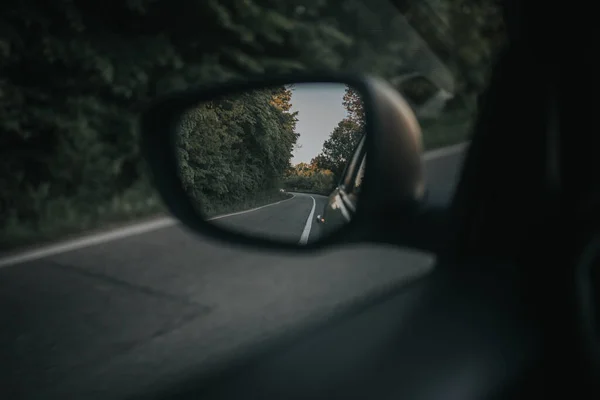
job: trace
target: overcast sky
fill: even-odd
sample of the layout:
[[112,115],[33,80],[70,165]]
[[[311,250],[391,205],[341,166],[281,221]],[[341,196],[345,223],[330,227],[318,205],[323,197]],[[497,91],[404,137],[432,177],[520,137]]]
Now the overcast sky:
[[300,135],[298,142],[302,147],[295,150],[292,160],[292,164],[309,161],[321,152],[324,141],[328,139],[330,134],[337,124],[347,115],[342,103],[345,85],[330,83],[315,83],[313,84],[296,84],[291,97],[292,111],[298,111],[296,130]]

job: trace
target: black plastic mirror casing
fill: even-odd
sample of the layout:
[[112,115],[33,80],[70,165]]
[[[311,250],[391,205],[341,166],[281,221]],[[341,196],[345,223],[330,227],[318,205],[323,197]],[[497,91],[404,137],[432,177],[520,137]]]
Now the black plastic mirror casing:
[[[152,180],[169,211],[187,227],[200,234],[233,244],[273,250],[296,251],[306,251],[324,248],[335,244],[370,240],[380,236],[374,233],[380,228],[378,221],[385,220],[389,213],[409,215],[417,210],[425,191],[421,161],[421,130],[409,104],[393,88],[383,81],[368,76],[324,73],[320,74],[297,74],[258,78],[192,89],[159,98],[148,106],[141,116],[140,127],[141,150],[149,166]],[[279,86],[294,83],[339,83],[351,86],[361,95],[365,109],[367,162],[362,193],[353,219],[337,232],[316,242],[303,245],[275,242],[226,230],[206,221],[193,205],[180,180],[175,152],[175,142],[174,127],[182,112],[199,103],[209,101],[222,96],[273,86]]]

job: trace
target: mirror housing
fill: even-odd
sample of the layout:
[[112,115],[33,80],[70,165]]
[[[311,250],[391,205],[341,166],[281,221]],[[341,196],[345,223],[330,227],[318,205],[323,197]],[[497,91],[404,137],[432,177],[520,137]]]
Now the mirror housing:
[[[294,74],[217,84],[180,92],[159,98],[147,107],[141,118],[140,124],[141,150],[148,163],[153,182],[170,212],[186,226],[195,232],[226,242],[262,248],[289,250],[314,249],[342,242],[368,241],[380,236],[375,232],[389,221],[390,212],[395,216],[415,215],[425,195],[424,173],[421,160],[422,146],[421,130],[416,117],[408,102],[391,86],[382,80],[368,76],[337,74]],[[349,85],[361,93],[365,111],[367,128],[365,146],[368,154],[361,196],[355,210],[355,217],[342,229],[329,237],[300,247],[296,244],[275,242],[269,239],[252,237],[224,229],[208,222],[197,210],[184,189],[179,174],[175,152],[176,141],[173,134],[174,126],[182,112],[200,102],[208,102],[216,98],[245,91],[258,90],[270,86],[287,85],[293,83],[339,83]]]

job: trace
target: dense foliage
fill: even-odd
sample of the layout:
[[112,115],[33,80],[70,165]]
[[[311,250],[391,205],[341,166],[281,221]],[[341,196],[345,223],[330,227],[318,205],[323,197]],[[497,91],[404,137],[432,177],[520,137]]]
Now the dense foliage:
[[[489,0],[479,0],[474,3],[461,0],[437,0],[435,7],[447,18],[456,51],[445,51],[453,57],[435,58],[388,0],[302,0],[141,0],[103,1],[65,0],[52,2],[39,0],[6,0],[0,7],[0,211],[0,247],[93,227],[101,222],[145,215],[162,210],[148,181],[137,144],[135,117],[140,105],[159,94],[193,85],[244,76],[307,69],[333,69],[358,70],[379,75],[391,81],[408,71],[420,70],[439,86],[454,86],[468,95],[481,89],[492,52],[501,36],[498,13]],[[412,7],[406,13],[411,23],[417,24],[428,42],[443,35],[427,28],[441,25],[422,12],[413,12]],[[279,168],[284,161],[274,156],[271,163]],[[210,192],[222,193],[222,183],[218,183]],[[435,45],[433,51],[443,53],[442,45]]]
[[329,170],[320,168],[314,163],[300,163],[291,168],[284,180],[284,186],[287,190],[292,191],[314,193],[328,196],[335,187],[336,181],[333,173]]
[[[201,206],[200,210],[209,215],[248,206],[248,202],[267,201],[278,193],[284,173],[291,167],[290,161],[298,136],[295,130],[297,112],[290,112],[291,89],[284,87],[268,90],[259,90],[219,99],[194,107],[183,116],[177,133],[178,145],[178,156],[182,180],[187,191]],[[260,198],[256,199],[258,193]]]
[[343,104],[347,111],[347,117],[341,120],[335,128],[328,139],[324,142],[322,152],[315,157],[312,162],[317,168],[332,171],[336,182],[340,180],[347,164],[350,160],[358,143],[365,132],[365,113],[360,96],[356,91],[349,87],[345,91],[343,99]]

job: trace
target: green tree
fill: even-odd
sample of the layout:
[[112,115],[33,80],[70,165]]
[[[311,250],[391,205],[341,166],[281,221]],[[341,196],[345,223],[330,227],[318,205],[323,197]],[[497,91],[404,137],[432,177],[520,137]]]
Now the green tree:
[[181,175],[186,190],[202,205],[202,209],[210,212],[224,206],[235,206],[238,199],[250,199],[267,191],[276,192],[285,172],[289,168],[293,148],[298,136],[295,130],[296,113],[290,112],[291,106],[289,88],[274,88],[225,97],[197,107],[182,117],[178,146]]
[[346,118],[339,122],[328,139],[324,142],[322,152],[313,161],[322,169],[328,169],[334,173],[336,180],[340,179],[346,165],[349,161],[364,132],[358,124],[350,119]]
[[347,112],[348,116],[347,118],[357,125],[360,129],[364,129],[366,123],[364,105],[362,99],[360,95],[356,90],[349,86],[347,86],[343,98],[343,105]]
[[343,97],[343,104],[347,112],[347,116],[339,122],[323,145],[321,153],[310,162],[315,165],[320,169],[328,170],[332,171],[336,180],[340,179],[343,172],[361,138],[365,133],[365,112],[362,100],[359,93],[350,87],[347,87]]
[[334,189],[335,185],[334,175],[331,171],[327,170],[318,169],[315,164],[298,163],[286,177],[284,181],[284,185],[287,190],[294,191],[303,191],[327,195]]

